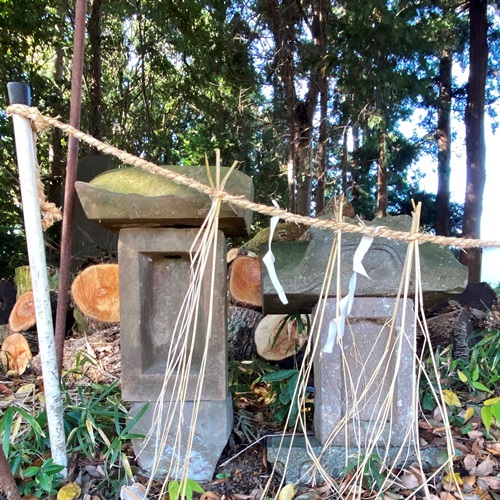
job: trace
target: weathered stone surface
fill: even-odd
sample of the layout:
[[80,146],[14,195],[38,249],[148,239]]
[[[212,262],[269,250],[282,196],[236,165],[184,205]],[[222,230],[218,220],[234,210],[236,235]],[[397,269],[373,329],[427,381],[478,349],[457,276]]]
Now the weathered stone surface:
[[[139,168],[120,168],[98,176],[89,183],[77,182],[76,188],[87,217],[98,222],[105,227],[114,230],[135,227],[200,227],[211,207],[210,197],[186,186],[177,184],[160,175],[156,175]],[[245,236],[250,228],[252,212],[222,203],[218,227],[228,236]],[[238,171],[233,171],[226,182],[225,191],[234,195],[242,195],[249,199],[253,199],[253,186],[251,178]],[[187,167],[169,166],[168,169],[180,173],[209,185],[205,167],[191,166]],[[221,168],[222,178],[227,172],[228,168]],[[215,169],[211,168],[212,176],[215,180]]]
[[[416,386],[415,371],[413,366],[415,337],[413,302],[408,299],[405,309],[401,300],[392,333],[388,325],[396,305],[396,298],[355,298],[351,312],[347,319],[344,336],[341,344],[336,343],[332,353],[326,353],[319,349],[314,360],[315,390],[315,404],[314,421],[316,437],[324,445],[331,437],[335,446],[360,446],[366,442],[395,446],[402,445],[408,432],[413,429],[416,433],[416,416],[413,412],[412,388]],[[320,346],[324,346],[328,337],[329,323],[336,318],[336,299],[328,299],[320,336]],[[386,419],[381,417],[380,413],[387,399],[391,401]],[[350,414],[356,403],[358,410],[354,416]],[[378,435],[379,428],[385,425],[383,431]],[[382,367],[375,371],[382,359]]]
[[[73,227],[72,250],[72,269],[77,270],[84,264],[93,259],[111,256],[116,257],[117,253],[117,246],[118,238],[116,234],[101,226],[97,222],[89,220],[85,214],[81,203],[78,197],[75,198],[75,213]],[[106,155],[95,155],[86,157],[79,161],[77,169],[77,177],[78,181],[87,182],[106,171],[117,168],[116,162],[114,158]]]
[[[278,462],[276,469],[279,473],[284,469],[283,465],[288,460],[286,471],[286,481],[302,484],[310,484],[313,477],[311,467],[313,463],[306,447],[305,438],[297,435],[292,441],[292,437],[285,437],[280,450],[281,435],[267,437],[267,458],[270,463]],[[340,478],[345,465],[357,454],[363,455],[365,448],[352,448],[347,451],[345,447],[335,446],[328,447],[323,453],[323,448],[313,436],[309,436],[309,441],[316,456],[321,456],[321,464],[327,473],[334,478]],[[417,454],[413,447],[408,446],[404,448],[398,447],[390,447],[387,451],[384,447],[373,451],[383,457],[388,450],[387,462],[392,463],[396,460],[396,466],[403,467],[417,461]],[[429,446],[421,451],[420,457],[423,462],[433,466],[442,465],[447,458],[445,450],[433,446]],[[314,477],[317,485],[323,483],[323,478],[316,473]],[[288,453],[292,447],[289,458]]]
[[[140,229],[121,229],[119,240],[119,258],[122,348],[122,394],[125,401],[155,401],[163,386],[167,356],[171,355],[174,347],[173,333],[189,283],[190,271],[190,250],[198,231],[197,229]],[[212,332],[208,348],[208,363],[206,367],[202,398],[206,400],[224,400],[228,393],[227,378],[226,271],[224,235],[219,231],[216,264]],[[210,310],[210,290],[211,270],[207,269],[203,281],[198,313],[199,317],[191,371],[189,377],[186,399],[193,401],[205,345],[207,320]],[[167,386],[167,400],[173,393],[173,385]]]
[[[211,481],[218,461],[232,431],[233,417],[232,401],[230,395],[222,401],[200,401],[195,430],[195,437],[192,450],[189,456],[189,466],[188,477],[193,480],[204,482]],[[175,461],[178,457],[183,465],[186,459],[186,446],[191,426],[192,415],[194,404],[191,400],[184,403],[181,417],[178,410],[174,414],[174,422],[167,437],[167,445],[161,457],[158,469],[155,478],[159,479],[164,478],[169,470],[172,457]],[[144,440],[132,440],[134,450],[138,458],[139,466],[146,471],[152,472],[155,456],[155,441],[156,433],[139,455]],[[145,413],[133,428],[132,432],[147,435],[152,428],[155,408],[152,403]],[[176,434],[179,430],[180,436],[180,456],[174,456],[173,444],[176,440]],[[143,406],[143,402],[137,402],[132,405],[129,412],[131,416],[135,416]],[[165,402],[163,410],[164,422],[169,418],[169,402]]]
[[[312,241],[286,242],[275,242],[272,247],[277,274],[289,301],[287,305],[282,304],[270,280],[266,267],[262,266],[262,279],[263,309],[265,314],[278,314],[299,311],[310,312],[317,302],[320,294],[334,237],[333,231],[311,228]],[[362,261],[370,280],[358,274],[356,296],[373,297],[393,297],[397,295],[407,250],[407,243],[381,238],[376,238]],[[425,303],[429,305],[437,303],[464,289],[467,281],[467,268],[458,262],[448,248],[444,248],[433,244],[420,245],[422,284]],[[352,263],[354,254],[361,239],[361,235],[350,233],[342,233],[342,252],[340,266],[342,296],[347,294],[349,281],[352,274]],[[366,225],[382,225],[398,231],[409,231],[411,223],[410,216],[394,216],[367,222]],[[335,296],[337,292],[336,273],[335,269],[328,296]],[[268,251],[265,244],[262,248],[263,255]]]

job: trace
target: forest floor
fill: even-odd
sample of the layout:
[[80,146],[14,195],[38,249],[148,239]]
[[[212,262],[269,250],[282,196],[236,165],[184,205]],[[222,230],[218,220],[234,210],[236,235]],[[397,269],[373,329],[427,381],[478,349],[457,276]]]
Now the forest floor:
[[[487,422],[483,408],[498,403],[500,398],[494,398],[484,401],[486,396],[473,392],[449,392],[460,400],[454,406],[450,404],[450,418],[456,457],[453,475],[443,471],[436,474],[437,464],[427,464],[424,478],[415,465],[389,471],[377,470],[381,474],[391,475],[393,485],[382,495],[377,494],[377,471],[367,470],[362,484],[345,494],[341,498],[409,498],[424,481],[429,484],[431,494],[417,493],[413,498],[429,498],[433,500],[451,500],[457,498],[472,500],[500,499],[500,428],[494,416]],[[273,420],[273,410],[266,406],[263,396],[266,386],[257,384],[252,391],[235,400],[235,428],[221,458],[213,482],[202,484],[205,494],[193,493],[205,500],[257,500],[265,493],[266,497],[290,500],[290,492],[280,493],[280,475],[273,477],[270,488],[265,490],[273,466],[267,460],[265,435],[280,433],[281,427]],[[120,359],[119,354],[119,329],[115,328],[94,334],[88,338],[69,338],[66,342],[65,364],[75,365],[75,360],[80,360],[76,372],[66,375],[66,395],[78,396],[80,388],[102,388],[114,383],[119,394]],[[119,483],[124,471],[116,460],[110,467],[105,448],[96,447],[93,457],[76,451],[70,455],[68,478],[60,485],[76,483],[82,488],[78,496],[60,497],[65,499],[79,498],[90,500],[105,498],[119,498]],[[32,365],[22,376],[0,374],[0,409],[3,415],[10,405],[18,405],[35,416],[43,406],[43,388],[38,359],[34,358]],[[430,411],[419,420],[420,443],[421,447],[432,446],[446,450],[447,442],[443,423],[436,412]],[[292,493],[300,500],[313,500],[323,498],[340,498],[323,484],[304,484],[296,487]],[[147,479],[135,465],[135,456],[129,441],[120,443],[121,450],[127,458],[139,494]],[[159,498],[161,483],[153,483],[148,498]],[[15,432],[22,437],[23,425],[20,418]],[[33,458],[33,465],[40,465],[46,456]],[[24,498],[42,498],[27,493]],[[351,478],[348,472],[343,480],[343,484]],[[94,363],[82,361],[94,357]],[[125,500],[142,497],[124,496]],[[76,352],[86,352],[83,357]]]

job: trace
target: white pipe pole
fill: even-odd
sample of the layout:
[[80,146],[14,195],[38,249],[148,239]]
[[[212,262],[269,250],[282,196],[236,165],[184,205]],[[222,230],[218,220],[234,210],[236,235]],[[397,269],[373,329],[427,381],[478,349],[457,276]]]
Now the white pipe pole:
[[[56,464],[64,466],[63,475],[67,474],[67,459],[64,428],[63,423],[63,408],[59,382],[58,366],[56,356],[45,252],[40,210],[36,172],[37,164],[33,133],[30,120],[14,113],[13,121],[22,200],[23,212],[36,316],[36,322],[40,353],[52,458]],[[27,84],[10,82],[8,86],[10,103],[30,105],[30,88]]]

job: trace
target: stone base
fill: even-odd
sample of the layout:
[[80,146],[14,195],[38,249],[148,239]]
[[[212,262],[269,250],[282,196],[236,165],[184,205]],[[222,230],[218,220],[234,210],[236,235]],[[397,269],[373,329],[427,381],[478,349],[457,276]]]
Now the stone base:
[[[199,482],[206,482],[211,481],[221,454],[232,431],[233,417],[232,399],[230,395],[223,401],[201,401],[196,426],[196,431],[189,460],[189,466],[188,477]],[[167,474],[174,454],[173,446],[179,426],[181,433],[181,464],[185,462],[185,456],[186,445],[190,430],[191,419],[194,402],[188,401],[184,406],[181,418],[177,418],[178,423],[174,423],[171,428],[165,449],[161,457],[159,465],[155,475],[155,479],[161,479],[169,475],[171,479],[180,479]],[[142,451],[143,440],[132,440],[134,451],[138,457],[138,463],[145,473],[151,475],[155,458],[155,434]],[[152,402],[149,408],[133,428],[132,432],[147,435],[153,424],[153,418],[156,404]],[[145,404],[144,402],[134,402],[128,414],[135,416]],[[164,421],[166,421],[169,402],[165,402],[164,407]]]
[[[281,435],[267,437],[267,458],[270,463],[278,462],[276,469],[277,474],[285,474],[287,482],[292,482],[300,484],[310,484],[314,481],[318,484],[324,483],[324,479],[316,474],[314,478],[311,469],[313,462],[306,449],[304,436],[297,436],[293,439],[292,448],[286,470],[284,468],[291,442],[291,436],[285,437],[280,451],[279,446],[282,439]],[[341,478],[343,470],[354,455],[364,452],[353,448],[349,451],[346,461],[346,447],[332,446],[325,451],[321,458],[321,464],[327,473],[333,478]],[[416,461],[416,451],[411,445],[403,447],[390,447],[388,454],[388,463],[392,463],[399,454],[396,465],[402,467]],[[443,464],[447,460],[446,451],[433,446],[429,446],[421,451],[422,460],[433,467]],[[320,456],[323,448],[312,434],[309,439],[315,455]],[[380,448],[373,451],[382,457],[385,453],[385,448]]]

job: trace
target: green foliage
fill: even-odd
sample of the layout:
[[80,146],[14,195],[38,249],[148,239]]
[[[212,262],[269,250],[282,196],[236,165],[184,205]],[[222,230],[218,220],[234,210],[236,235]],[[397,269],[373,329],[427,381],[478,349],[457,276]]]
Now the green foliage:
[[53,495],[57,493],[56,489],[59,482],[62,478],[60,474],[64,468],[64,466],[58,465],[53,462],[52,458],[44,459],[42,466],[31,466],[25,469],[22,473],[22,477],[25,482],[21,488],[21,494],[33,496],[37,498],[43,498],[49,495]]
[[[281,425],[285,424],[290,411],[289,426],[294,426],[299,412],[298,406],[299,394],[294,395],[299,377],[299,370],[295,369],[283,370],[260,359],[255,359],[250,361],[232,362],[229,366],[229,381],[230,391],[236,399],[242,396],[252,397],[256,388],[264,385],[266,396],[263,403],[264,407],[272,413],[272,418]],[[236,418],[236,432],[242,434],[250,441],[256,438],[249,415],[240,411]],[[305,410],[311,407],[312,401],[307,398]]]
[[[370,454],[369,456],[361,455],[353,457],[349,462],[347,466],[343,469],[342,474],[347,475],[357,469],[363,464],[363,486],[371,492],[374,492],[381,489],[384,481],[383,475],[383,459],[377,454]],[[381,499],[385,498],[383,493],[381,493]]]
[[[118,382],[109,385],[93,384],[83,387],[77,387],[75,396],[64,385],[65,405],[63,417],[66,436],[68,454],[103,460],[105,477],[99,487],[106,490],[112,495],[123,483],[127,477],[132,478],[131,468],[122,446],[131,439],[141,439],[142,435],[132,433],[131,429],[147,409],[146,404],[134,418],[129,417],[126,409],[121,402]],[[19,406],[9,406],[3,413],[0,423],[0,433],[4,452],[10,461],[12,472],[26,478],[33,477],[23,487],[25,492],[38,490],[57,487],[57,466],[46,459],[40,467],[32,465],[40,457],[46,456],[50,451],[46,411],[43,411],[34,416]],[[19,423],[18,419],[24,420],[28,424],[25,431],[14,436],[14,430]]]
[[180,482],[176,480],[169,481],[168,486],[169,500],[181,500],[185,499],[188,500],[192,500],[194,493],[204,493],[204,491],[200,484],[194,480],[188,479]]
[[309,315],[295,312],[289,314],[285,316],[281,322],[277,332],[272,340],[272,347],[274,347],[279,337],[283,332],[288,322],[294,322],[297,328],[297,332],[299,336],[304,335],[308,336],[310,331],[311,324]]
[[[449,419],[453,426],[460,427],[464,434],[473,429],[467,422],[475,412],[474,407],[478,407],[476,413],[480,415],[487,434],[493,422],[500,423],[500,394],[498,382],[500,378],[500,331],[478,333],[479,340],[474,346],[469,360],[459,359],[453,359],[451,346],[442,351],[438,348],[435,353],[435,359],[439,370],[442,387],[458,403],[450,405]],[[432,412],[436,406],[434,399],[430,394],[429,383],[437,390],[436,380],[422,380],[420,386],[420,397],[422,410]],[[458,407],[461,401],[473,401],[474,406],[469,406],[470,414]],[[432,373],[429,363],[427,373]]]
[[285,424],[288,417],[288,426],[294,426],[297,419],[299,408],[298,404],[299,394],[297,390],[297,386],[299,378],[299,371],[295,369],[277,371],[263,376],[261,380],[267,383],[271,386],[271,392],[273,396],[270,404],[270,408],[273,414],[273,418],[280,424]]

